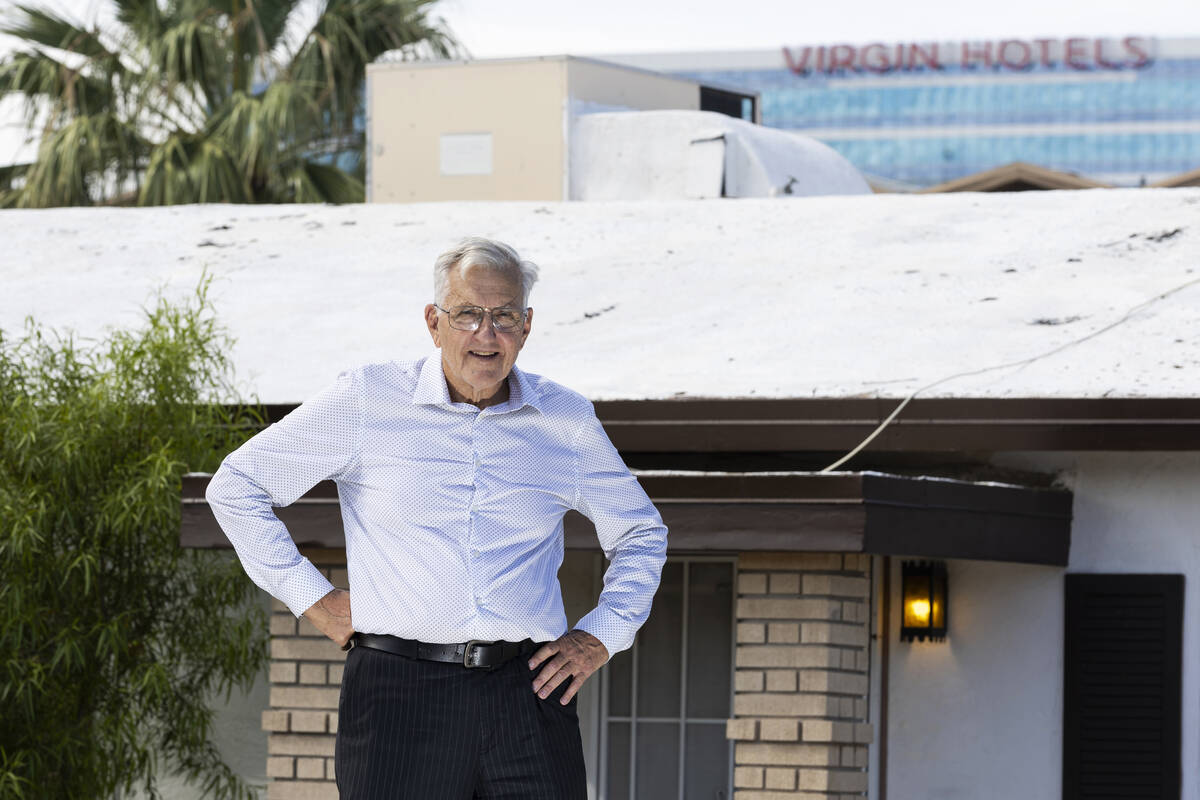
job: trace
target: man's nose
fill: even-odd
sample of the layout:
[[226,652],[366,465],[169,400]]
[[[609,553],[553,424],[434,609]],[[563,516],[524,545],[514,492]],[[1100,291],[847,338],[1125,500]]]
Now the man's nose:
[[478,327],[474,333],[474,337],[484,341],[488,341],[496,339],[495,330],[493,324],[493,319],[490,312],[486,312]]

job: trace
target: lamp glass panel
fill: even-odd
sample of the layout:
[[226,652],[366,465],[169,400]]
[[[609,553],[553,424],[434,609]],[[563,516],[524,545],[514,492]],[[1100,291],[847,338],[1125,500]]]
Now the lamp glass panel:
[[932,581],[932,595],[930,627],[939,630],[945,629],[946,625],[945,609],[946,605],[946,581],[944,572],[937,572]]
[[926,628],[930,626],[931,604],[931,581],[928,573],[910,574],[905,574],[903,580],[904,602],[904,626],[911,628]]

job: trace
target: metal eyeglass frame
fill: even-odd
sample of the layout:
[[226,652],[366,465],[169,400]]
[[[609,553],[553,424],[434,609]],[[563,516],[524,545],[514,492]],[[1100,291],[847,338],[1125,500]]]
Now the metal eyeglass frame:
[[[520,329],[528,314],[528,308],[521,310],[511,306],[487,307],[469,304],[453,307],[457,309],[478,309],[484,314],[474,328],[458,328],[450,323],[456,330],[476,331],[483,322],[483,317],[490,319],[493,330],[502,333],[513,333]],[[521,316],[521,321],[513,330],[506,331],[496,326],[496,319],[493,312],[499,309],[508,309],[520,310]],[[434,303],[435,308],[452,318],[451,310],[443,308],[439,304]]]

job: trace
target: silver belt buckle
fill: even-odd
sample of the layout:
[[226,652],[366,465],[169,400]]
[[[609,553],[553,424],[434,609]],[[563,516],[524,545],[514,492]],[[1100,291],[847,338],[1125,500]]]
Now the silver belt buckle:
[[469,640],[465,646],[463,656],[463,666],[467,668],[478,668],[483,666],[477,663],[471,663],[471,655],[473,647],[479,645],[494,644],[484,640]]

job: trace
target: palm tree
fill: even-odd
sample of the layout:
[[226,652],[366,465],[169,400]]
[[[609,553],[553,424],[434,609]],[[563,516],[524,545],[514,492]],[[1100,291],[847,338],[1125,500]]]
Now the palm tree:
[[402,59],[454,56],[460,49],[441,19],[429,19],[428,8],[434,0],[324,0],[306,33],[300,21],[307,5],[297,0],[114,0],[116,24],[90,28],[57,12],[31,5],[16,4],[0,25],[0,31],[22,40],[22,49],[0,62],[0,98],[15,93],[25,97],[26,126],[41,135],[36,160],[0,169],[0,207],[37,207],[109,204],[151,205],[206,202],[354,202],[363,200],[364,88],[366,65],[383,54]]

